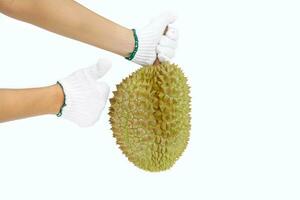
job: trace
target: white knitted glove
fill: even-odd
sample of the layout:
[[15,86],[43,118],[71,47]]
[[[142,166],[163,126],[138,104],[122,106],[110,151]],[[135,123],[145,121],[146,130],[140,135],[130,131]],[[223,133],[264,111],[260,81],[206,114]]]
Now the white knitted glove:
[[[178,39],[178,31],[172,24],[176,19],[176,15],[171,13],[167,12],[155,18],[145,27],[141,29],[136,29],[137,36],[139,41],[139,45],[138,50],[135,56],[132,61],[140,65],[149,65],[153,64],[157,56],[161,62],[169,61],[174,56],[177,45]],[[165,36],[164,34],[165,29],[168,25],[168,30]]]
[[65,106],[62,110],[62,117],[71,121],[82,127],[86,127],[95,124],[100,117],[101,113],[105,106],[109,93],[109,87],[106,83],[102,82],[98,82],[97,79],[101,78],[111,67],[111,62],[106,59],[99,59],[98,63],[92,66],[78,70],[69,76],[59,81],[59,82],[63,88],[65,96]]

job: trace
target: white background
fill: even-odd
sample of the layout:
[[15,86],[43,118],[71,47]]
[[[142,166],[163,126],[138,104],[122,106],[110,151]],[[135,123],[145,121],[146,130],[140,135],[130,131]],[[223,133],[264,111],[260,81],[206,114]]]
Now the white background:
[[[124,1],[110,0],[82,0],[81,3],[100,14],[130,28],[146,24],[150,18],[167,9],[177,11],[180,17],[177,24],[181,33],[180,45],[174,62],[179,64],[187,76],[192,89],[192,128],[189,146],[181,158],[171,170],[160,173],[145,172],[133,166],[119,150],[113,138],[108,121],[108,103],[99,123],[92,128],[82,129],[71,123],[53,116],[46,116],[0,124],[0,200],[20,199],[40,200],[53,199],[57,200],[142,199],[148,200],[177,199],[201,200],[288,199],[300,199],[300,165],[299,161],[300,147],[300,97],[299,93],[300,83],[300,53],[300,6],[297,0],[254,0],[250,1],[228,0],[193,1],[155,0],[148,1],[128,0]],[[114,91],[116,84],[139,67],[122,58],[84,44],[45,31],[30,25],[0,15],[0,88],[31,87],[48,85],[78,69],[91,64],[97,60],[98,56],[106,56],[112,59],[114,66],[104,79]]]

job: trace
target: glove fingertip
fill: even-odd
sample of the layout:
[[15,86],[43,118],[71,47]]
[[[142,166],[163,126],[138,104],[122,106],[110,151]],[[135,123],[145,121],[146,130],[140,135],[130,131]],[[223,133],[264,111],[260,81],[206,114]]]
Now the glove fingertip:
[[81,128],[87,128],[92,126],[98,121],[95,121],[91,122],[76,122],[78,123],[74,122]]
[[166,36],[162,36],[161,40],[160,38],[159,46],[172,48],[175,49],[177,48],[178,42],[177,40],[174,40]]
[[85,69],[86,73],[88,73],[90,77],[91,77],[96,80],[102,77],[108,72],[111,67],[111,61],[105,58],[100,58],[97,63],[93,65],[88,68]]
[[107,100],[106,99],[108,98],[110,90],[110,86],[106,83],[104,82],[98,82],[97,85],[98,91],[101,92],[102,98],[103,99]]
[[97,65],[101,65],[99,66],[110,68],[112,64],[111,60],[107,58],[99,58],[97,64]]
[[175,54],[175,49],[174,49],[170,47],[168,47],[158,46],[157,49],[157,53],[165,56],[169,58],[173,58]]
[[171,60],[166,56],[162,54],[158,54],[158,58],[160,62],[166,62]]
[[165,12],[161,14],[161,17],[165,19],[166,25],[172,24],[173,23],[177,20],[178,16],[176,12],[172,11],[165,11]]
[[177,41],[179,37],[179,30],[177,28],[173,27],[169,27],[167,33],[166,32],[166,37],[167,37],[173,40]]
[[110,60],[106,58],[99,58],[97,63],[97,67],[99,71],[100,77],[101,77],[109,71],[112,65],[112,64],[111,60]]

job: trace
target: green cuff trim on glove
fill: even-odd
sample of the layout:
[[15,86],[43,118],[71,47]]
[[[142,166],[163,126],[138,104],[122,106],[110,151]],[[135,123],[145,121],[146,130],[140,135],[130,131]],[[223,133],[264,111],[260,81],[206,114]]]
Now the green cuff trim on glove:
[[63,86],[62,85],[58,80],[57,83],[61,88],[63,92],[64,98],[63,103],[60,109],[60,110],[56,115],[57,117],[61,117],[62,115],[62,114],[63,109],[66,105],[65,101],[66,103],[66,98]]
[[135,42],[134,49],[132,53],[130,53],[128,57],[124,57],[128,60],[132,60],[135,56],[138,50],[139,44],[138,38],[136,32],[136,30],[134,29],[132,29],[134,37]]

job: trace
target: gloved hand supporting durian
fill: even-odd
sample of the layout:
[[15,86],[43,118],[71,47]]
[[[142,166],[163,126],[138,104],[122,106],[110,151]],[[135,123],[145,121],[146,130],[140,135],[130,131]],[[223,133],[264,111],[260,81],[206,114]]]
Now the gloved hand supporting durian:
[[92,126],[100,117],[101,113],[105,106],[109,93],[109,86],[104,82],[98,82],[97,80],[106,74],[111,67],[111,62],[106,59],[99,59],[98,63],[89,67],[81,69],[73,73],[69,76],[57,82],[61,85],[64,92],[65,100],[58,115],[73,122],[82,127]]

